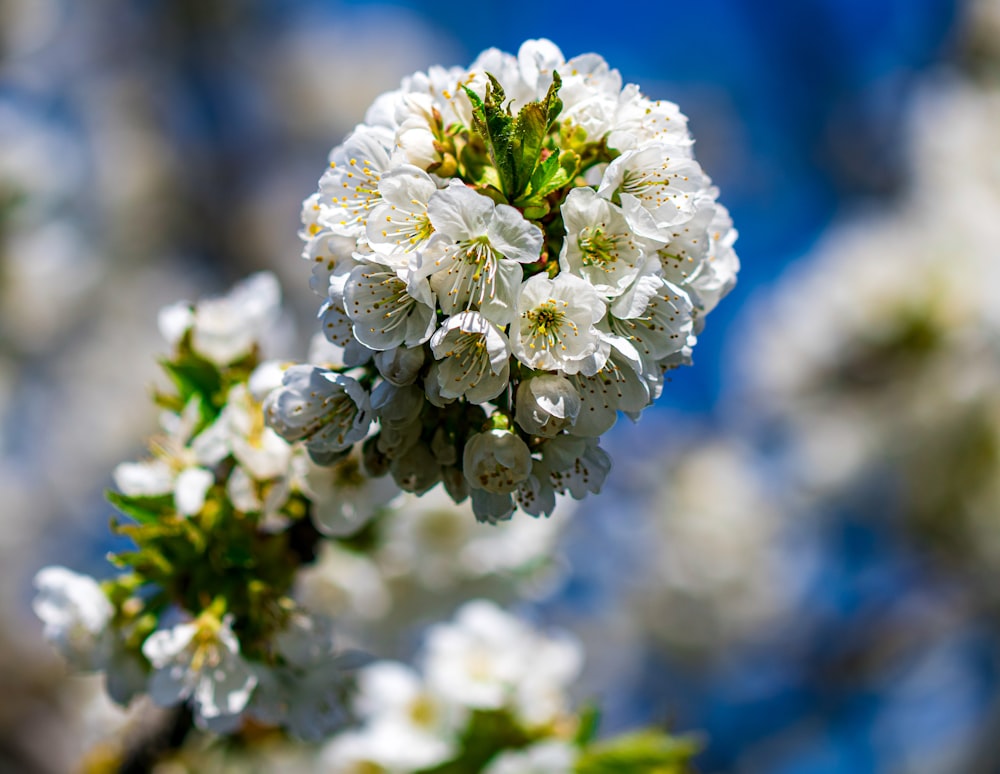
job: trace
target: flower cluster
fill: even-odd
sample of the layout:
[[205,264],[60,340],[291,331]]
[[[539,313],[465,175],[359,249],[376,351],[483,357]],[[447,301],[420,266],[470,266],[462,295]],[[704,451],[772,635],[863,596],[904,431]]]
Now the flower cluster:
[[353,492],[339,492],[335,501],[310,476],[315,470],[305,455],[264,425],[262,400],[282,377],[280,367],[263,359],[263,345],[280,315],[280,291],[274,275],[260,273],[239,284],[226,296],[170,306],[160,312],[160,329],[174,350],[161,363],[172,385],[157,392],[162,432],[150,441],[148,459],[120,464],[113,472],[117,490],[108,493],[109,500],[130,521],[113,526],[135,546],[111,558],[123,573],[103,583],[58,567],[47,568],[37,575],[36,612],[45,624],[45,633],[76,668],[105,671],[111,696],[122,703],[144,692],[159,706],[190,705],[196,726],[220,733],[232,732],[249,719],[311,739],[321,739],[346,721],[344,698],[356,658],[335,648],[331,619],[301,605],[294,595],[298,571],[314,558],[325,518],[342,527],[334,515]]
[[315,462],[329,465],[361,444],[367,475],[391,475],[402,489],[422,494],[440,482],[457,502],[470,495],[477,518],[492,522],[509,518],[517,506],[533,515],[550,514],[558,492],[578,498],[599,490],[611,464],[597,440],[615,423],[619,410],[635,417],[660,394],[665,370],[687,362],[704,317],[733,285],[738,268],[731,219],[693,155],[685,118],[673,103],[650,100],[594,53],[567,59],[551,41],[526,41],[516,57],[490,48],[468,68],[438,68],[406,78],[398,90],[379,96],[362,123],[330,155],[330,165],[303,209],[304,256],[313,264],[311,287],[324,298],[320,311],[323,332],[339,351],[329,362],[291,367],[267,402],[267,421],[286,441],[302,442]]
[[571,744],[577,725],[568,708],[567,690],[579,671],[583,657],[576,643],[564,637],[545,636],[486,601],[475,601],[462,606],[451,623],[435,625],[427,632],[420,671],[398,662],[379,661],[362,668],[358,674],[358,691],[353,700],[354,713],[363,723],[358,729],[340,734],[322,754],[330,772],[349,772],[370,769],[401,774],[432,769],[450,761],[461,771],[506,771],[503,748],[559,748],[561,764],[545,771],[569,773],[576,754]]
[[[444,602],[443,590],[465,580],[510,575],[505,589],[547,562],[558,522],[508,524],[481,536],[471,534],[472,516],[446,499],[405,497],[391,480],[360,476],[361,459],[355,454],[322,468],[264,424],[263,400],[282,378],[282,366],[264,358],[266,337],[280,315],[280,293],[275,277],[262,272],[240,283],[226,296],[172,305],[160,311],[159,325],[173,352],[161,361],[172,385],[155,393],[161,413],[161,432],[150,441],[148,458],[116,466],[110,502],[133,523],[116,524],[116,531],[132,540],[135,548],[112,558],[124,573],[103,583],[60,567],[47,567],[37,575],[35,609],[45,626],[45,635],[76,669],[105,671],[111,696],[123,704],[145,692],[161,707],[189,703],[198,727],[224,733],[240,727],[245,719],[286,729],[299,738],[321,739],[348,719],[344,699],[357,658],[336,652],[331,622],[338,619],[338,641],[372,645],[374,621],[385,616],[396,594],[408,593],[397,608],[414,603],[417,592]],[[408,623],[405,613],[393,616],[400,629]],[[417,602],[413,615],[427,607]]]

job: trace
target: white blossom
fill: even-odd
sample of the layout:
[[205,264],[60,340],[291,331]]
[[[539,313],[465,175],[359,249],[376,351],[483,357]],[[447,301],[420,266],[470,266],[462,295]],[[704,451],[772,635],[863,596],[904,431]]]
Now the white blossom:
[[380,661],[363,668],[358,674],[358,689],[353,705],[358,716],[367,723],[366,733],[382,739],[396,739],[395,743],[380,750],[376,762],[392,770],[412,771],[434,767],[452,758],[458,752],[457,735],[466,722],[467,713],[463,707],[447,701],[427,688],[415,670],[400,663]]
[[374,350],[388,350],[402,345],[415,346],[429,339],[435,328],[434,299],[425,279],[415,278],[408,282],[400,278],[393,269],[375,264],[362,264],[352,271],[344,288],[343,305],[352,322],[354,335],[361,343]]
[[327,231],[323,231],[308,240],[303,252],[303,257],[312,263],[312,275],[310,279],[310,288],[317,294],[323,297],[327,296],[330,285],[336,278],[342,278],[357,265],[354,255],[357,249],[357,243],[355,239]]
[[319,741],[346,725],[350,720],[346,703],[349,679],[359,665],[357,653],[349,651],[340,653],[336,651],[331,620],[320,616],[311,616],[297,610],[290,618],[286,626],[275,635],[274,641],[282,662],[273,666],[256,665],[258,683],[246,713],[264,724],[284,726],[296,737],[309,741]]
[[375,254],[372,259],[396,269],[405,269],[410,255],[421,250],[435,231],[427,212],[428,201],[437,190],[437,184],[422,168],[404,164],[388,171],[379,182],[379,191],[383,200],[372,211],[367,226],[368,242]]
[[592,374],[578,373],[567,377],[576,390],[580,400],[580,410],[574,424],[566,430],[573,435],[600,437],[616,423],[618,411],[637,412],[646,407],[652,399],[648,378],[660,379],[659,370],[650,375],[631,342],[616,336],[606,336],[607,354],[603,365]]
[[483,601],[465,603],[455,615],[452,623],[434,625],[426,633],[424,667],[427,684],[432,691],[459,705],[479,709],[501,709],[510,700],[525,669],[526,650],[531,644],[531,632],[523,623],[504,612],[493,604]]
[[409,446],[405,453],[394,456],[391,461],[389,469],[396,484],[405,491],[421,494],[433,487],[440,479],[440,467],[433,451],[425,442],[418,441]]
[[603,318],[606,312],[606,306],[592,286],[581,278],[568,274],[558,274],[554,280],[540,274],[531,277],[522,286],[517,303],[517,316],[511,326],[510,339],[512,351],[520,361],[533,368],[544,370],[561,370],[566,373],[575,373],[581,368],[581,362],[598,351],[599,337],[595,324]]
[[35,576],[34,583],[37,593],[33,603],[34,612],[44,623],[44,638],[54,645],[73,667],[86,670],[104,667],[108,652],[107,631],[114,613],[112,605],[96,581],[91,577],[73,572],[63,567],[52,566],[41,569]]
[[482,774],[572,774],[577,754],[573,746],[563,741],[552,739],[538,742],[519,750],[502,752],[492,759],[484,770]]
[[201,417],[201,401],[196,395],[187,404],[180,415],[166,413],[160,418],[166,433],[154,439],[152,445],[154,458],[140,462],[119,464],[112,474],[118,489],[127,496],[147,496],[172,495],[175,507],[181,515],[190,516],[201,512],[208,491],[215,481],[215,476],[211,469],[228,454],[225,434],[221,426],[211,426],[195,436],[194,432]]
[[433,354],[439,360],[438,377],[440,385],[440,395],[446,398],[464,397],[471,402],[482,403],[499,395],[509,384],[509,368],[510,348],[505,334],[481,314],[468,310],[448,318],[432,337],[430,343]]
[[530,453],[525,443],[515,433],[505,430],[495,429],[473,435],[466,443],[463,462],[465,475],[471,486],[476,489],[482,489],[494,494],[508,494],[514,491],[517,485],[527,477],[531,467]]
[[656,244],[638,237],[629,225],[620,208],[598,195],[591,187],[573,189],[567,196],[562,208],[566,237],[560,257],[561,268],[588,281],[599,294],[606,297],[613,297],[622,294],[639,273],[647,255],[655,251]]
[[[404,78],[399,88],[378,97],[354,132],[330,154],[332,165],[303,207],[303,238],[315,266],[312,284],[326,291],[320,314],[325,335],[339,350],[344,368],[364,367],[364,382],[380,392],[380,381],[421,391],[424,402],[404,417],[394,407],[374,411],[379,428],[367,448],[376,468],[407,490],[422,491],[439,483],[457,502],[471,496],[475,518],[495,524],[510,518],[516,505],[534,515],[551,514],[559,492],[592,490],[602,465],[591,459],[595,479],[565,483],[541,456],[543,439],[569,435],[595,439],[611,428],[620,411],[634,419],[661,394],[665,371],[689,363],[706,315],[733,286],[740,265],[732,246],[737,235],[714,187],[695,159],[685,117],[673,102],[651,100],[596,53],[567,58],[550,39],[526,40],[515,56],[496,49],[484,50],[468,68],[435,68]],[[483,451],[483,426],[508,426],[520,444],[516,474]],[[316,462],[333,463],[341,452],[310,450]],[[550,111],[545,126],[526,112]],[[497,110],[515,121],[507,135]],[[453,435],[446,443],[438,431],[446,426]],[[484,488],[475,481],[483,475],[494,483]],[[469,409],[483,405],[485,416]]]
[[708,180],[696,162],[680,147],[662,144],[651,144],[624,153],[610,163],[605,172],[597,193],[610,200],[619,197],[626,220],[638,235],[656,241],[667,241],[673,227],[694,215],[698,194],[708,187]]
[[183,302],[167,307],[161,311],[159,319],[161,332],[170,344],[176,344],[187,330],[191,330],[191,343],[194,350],[223,367],[249,354],[256,343],[265,338],[276,322],[280,313],[280,286],[276,277],[268,272],[259,272],[235,285],[226,296],[203,299],[193,307]]
[[392,600],[384,579],[377,566],[369,557],[343,548],[333,541],[321,541],[315,561],[298,569],[292,595],[300,606],[311,613],[323,615],[341,622],[348,621],[373,621],[385,616],[390,608]]
[[322,368],[306,365],[297,365],[286,369],[281,387],[270,394],[264,404],[266,421],[281,437],[290,442],[304,440],[308,449],[321,453],[343,451],[366,436],[370,423],[370,397],[358,382],[351,378]]
[[492,200],[462,185],[453,185],[434,194],[428,203],[428,215],[436,232],[424,252],[418,273],[422,277],[429,277],[444,314],[451,315],[475,305],[484,316],[500,326],[508,323],[512,318],[522,275],[520,264],[539,260],[542,243],[542,231],[513,207],[495,204]]
[[650,144],[665,144],[690,155],[689,149],[693,142],[688,132],[686,118],[675,103],[665,100],[651,100],[642,95],[637,84],[627,84],[619,94],[614,126],[607,136],[608,146],[624,152]]
[[493,573],[519,578],[519,573],[550,556],[562,525],[559,519],[542,521],[515,519],[485,530],[477,525],[468,502],[458,505],[442,490],[433,490],[421,496],[405,495],[393,503],[381,525],[383,532],[376,559],[385,574],[436,591],[459,585],[464,579],[480,578]]
[[588,492],[598,495],[611,468],[611,458],[598,444],[598,440],[591,438],[579,438],[563,435],[547,441],[543,449],[544,468],[548,470],[550,479],[557,492],[570,494],[574,499],[583,499]]
[[360,451],[356,446],[348,455],[328,466],[309,464],[302,485],[312,504],[311,515],[316,528],[325,535],[336,536],[346,536],[357,532],[375,515],[378,509],[390,502],[399,494],[399,488],[387,477],[375,478],[367,475],[362,466]]
[[427,632],[424,650],[424,672],[427,685],[431,691],[460,706],[488,710],[508,708],[527,726],[543,726],[554,722],[566,712],[567,688],[577,678],[582,662],[581,650],[577,642],[566,635],[545,636],[489,602],[476,600],[461,606],[451,623],[432,626]]
[[378,187],[382,174],[389,169],[389,155],[378,133],[365,127],[359,127],[343,144],[332,150],[328,169],[319,182],[321,212],[318,218],[320,224],[339,235],[357,237],[364,235],[370,211],[381,199]]
[[375,365],[381,375],[389,382],[397,386],[406,386],[414,383],[417,379],[426,359],[423,347],[397,347],[392,349],[376,352],[374,356]]
[[169,706],[188,699],[193,701],[196,723],[203,727],[221,727],[239,717],[248,703],[257,682],[257,676],[240,654],[239,642],[232,630],[232,616],[227,616],[220,620],[206,616],[196,621],[178,624],[168,629],[161,629],[148,636],[141,649],[154,671],[149,682],[149,693],[154,702],[162,706]]
[[660,360],[682,349],[688,342],[693,330],[693,305],[687,293],[659,275],[659,261],[653,257],[644,267],[643,272],[625,294],[616,299],[610,306],[609,325],[612,332],[629,341],[641,355],[651,361]]
[[574,424],[581,408],[580,397],[570,381],[560,376],[543,374],[522,381],[516,394],[516,418],[519,425],[529,434],[553,437]]

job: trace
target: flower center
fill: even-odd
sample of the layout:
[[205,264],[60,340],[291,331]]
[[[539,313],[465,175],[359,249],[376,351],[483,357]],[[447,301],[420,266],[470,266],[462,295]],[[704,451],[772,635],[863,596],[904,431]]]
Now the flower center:
[[[540,339],[542,348],[552,348],[560,344],[564,325],[568,325],[575,333],[577,329],[573,321],[567,319],[565,311],[559,308],[555,299],[550,299],[533,309],[528,311],[524,315],[528,322],[528,346],[532,349],[536,348]],[[561,306],[565,307],[569,304],[564,301]]]
[[[410,248],[427,241],[434,232],[434,227],[425,211],[414,213],[404,221],[394,221],[390,215],[386,217],[386,221],[397,226],[395,230],[396,244],[402,246],[404,242]],[[423,206],[421,202],[413,199],[412,203],[416,206]],[[388,230],[382,230],[383,237],[388,237]]]
[[662,205],[671,199],[671,193],[667,188],[670,184],[670,180],[667,176],[668,163],[664,162],[660,170],[642,170],[630,169],[624,171],[619,192],[633,195],[646,202],[658,206]]
[[600,226],[595,228],[586,227],[580,233],[578,239],[579,248],[583,254],[582,261],[584,266],[598,265],[602,266],[617,261],[618,257],[617,245],[620,235],[614,234],[607,235]]
[[462,259],[468,264],[475,267],[476,271],[472,278],[476,281],[479,281],[482,269],[490,263],[495,261],[495,252],[490,244],[487,236],[483,235],[467,241],[462,244],[464,251]]
[[334,466],[333,470],[335,487],[338,489],[349,490],[360,490],[364,485],[366,480],[356,456],[350,455]]

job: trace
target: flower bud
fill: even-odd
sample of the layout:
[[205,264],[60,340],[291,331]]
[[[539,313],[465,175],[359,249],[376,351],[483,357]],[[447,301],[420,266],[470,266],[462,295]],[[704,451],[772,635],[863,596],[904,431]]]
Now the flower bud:
[[566,378],[555,375],[540,375],[521,382],[516,395],[516,421],[529,434],[553,437],[557,435],[564,429],[574,424],[579,413],[581,403],[577,391]]
[[495,494],[508,494],[514,491],[519,483],[527,478],[531,469],[531,458],[527,445],[514,433],[502,430],[490,430],[473,436],[466,443],[463,458],[463,466],[466,478],[473,489],[482,489]]

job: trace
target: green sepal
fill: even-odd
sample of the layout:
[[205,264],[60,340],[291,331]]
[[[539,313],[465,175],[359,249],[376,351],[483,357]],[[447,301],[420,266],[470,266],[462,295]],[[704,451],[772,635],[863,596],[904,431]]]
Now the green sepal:
[[574,768],[574,774],[688,774],[692,772],[691,759],[703,747],[699,741],[689,736],[675,737],[659,730],[645,730],[621,736],[592,745],[581,753]]
[[105,491],[105,496],[109,503],[118,511],[141,524],[151,524],[159,521],[166,516],[174,515],[175,511],[172,494],[167,494],[152,496],[129,496],[110,489]]

